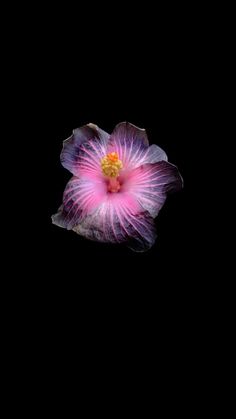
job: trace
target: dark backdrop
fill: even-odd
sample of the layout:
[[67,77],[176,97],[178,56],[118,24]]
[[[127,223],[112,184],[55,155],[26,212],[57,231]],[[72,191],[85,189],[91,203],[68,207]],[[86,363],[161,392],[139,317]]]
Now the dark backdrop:
[[[169,46],[161,49],[154,45],[150,48],[141,44],[129,45],[122,44],[125,50],[110,47],[108,55],[95,44],[93,49],[85,51],[79,48],[75,56],[60,55],[58,50],[55,57],[49,57],[49,65],[45,70],[43,92],[45,99],[42,105],[42,119],[40,118],[42,165],[44,188],[43,202],[47,229],[47,245],[55,259],[71,268],[67,263],[70,257],[78,264],[85,260],[98,261],[98,274],[103,265],[118,265],[123,267],[125,277],[130,266],[133,272],[141,273],[139,267],[144,266],[148,277],[157,275],[159,269],[167,272],[174,268],[179,275],[184,267],[185,252],[190,252],[190,244],[187,238],[193,222],[190,218],[189,205],[192,177],[192,161],[195,153],[194,146],[197,136],[196,132],[195,107],[196,81],[191,70],[191,56],[187,53],[185,48],[179,49],[173,39]],[[89,242],[71,232],[66,231],[51,224],[50,218],[60,204],[64,188],[71,174],[60,165],[60,154],[63,140],[69,136],[73,129],[89,122],[95,123],[107,132],[111,132],[115,125],[122,121],[128,121],[147,130],[150,143],[156,143],[166,151],[170,162],[178,166],[184,180],[184,190],[169,197],[156,221],[158,234],[157,242],[151,250],[143,254],[136,254],[125,248]],[[42,92],[38,93],[42,100]]]
[[[39,223],[45,235],[42,244],[42,250],[47,262],[46,271],[50,273],[47,279],[51,291],[64,295],[64,290],[70,299],[77,298],[82,287],[92,293],[99,291],[101,298],[112,304],[117,295],[128,296],[128,301],[132,301],[144,297],[154,302],[160,298],[173,303],[176,307],[188,291],[189,286],[192,290],[191,271],[188,263],[193,251],[193,233],[195,221],[191,211],[191,191],[193,180],[192,162],[195,152],[196,130],[193,106],[195,88],[191,73],[186,71],[186,57],[184,52],[164,52],[160,56],[156,50],[151,52],[140,47],[133,51],[127,47],[125,53],[114,48],[107,57],[99,55],[98,51],[84,52],[78,50],[77,56],[72,60],[68,57],[68,68],[64,71],[66,58],[57,58],[49,72],[45,91],[45,102],[42,111],[40,147],[42,155],[42,177],[40,181],[42,188],[42,199],[39,204],[42,209]],[[122,121],[128,121],[147,130],[150,143],[158,144],[166,151],[169,161],[178,166],[184,180],[184,189],[180,192],[169,196],[156,221],[158,238],[152,249],[145,253],[135,253],[123,246],[115,246],[88,241],[72,232],[60,228],[51,224],[51,215],[55,213],[61,202],[64,189],[71,174],[60,165],[60,154],[63,140],[69,136],[73,129],[89,122],[95,123],[107,132],[111,132],[115,125]]]
[[[191,23],[183,25],[172,15],[166,14],[163,22],[161,16],[150,12],[147,17],[140,14],[137,19],[131,14],[106,21],[107,27],[96,19],[96,13],[84,16],[84,26],[78,18],[44,19],[33,45],[29,42],[27,50],[28,65],[24,69],[24,79],[20,79],[23,100],[19,107],[24,114],[18,129],[29,132],[26,143],[27,163],[25,170],[27,177],[26,187],[19,191],[26,222],[21,224],[23,235],[17,235],[21,260],[27,269],[29,279],[19,282],[19,289],[27,300],[27,318],[36,312],[32,328],[42,332],[43,340],[52,344],[52,360],[57,345],[76,352],[78,348],[86,352],[108,339],[112,348],[120,342],[144,344],[151,353],[157,351],[157,343],[162,356],[169,354],[169,363],[175,368],[179,368],[177,345],[190,348],[195,345],[193,332],[201,309],[197,303],[201,287],[196,271],[200,255],[196,243],[196,234],[198,227],[194,204],[197,179],[196,165],[199,161],[200,149],[198,124],[201,119],[201,83],[199,62],[197,58],[198,50],[197,32],[191,30]],[[171,163],[177,165],[184,180],[184,190],[169,197],[156,220],[158,238],[152,249],[145,253],[135,253],[123,246],[115,246],[88,241],[72,232],[51,224],[51,215],[55,213],[60,205],[65,186],[71,175],[60,164],[60,154],[63,140],[69,136],[74,128],[93,122],[109,133],[120,121],[127,121],[146,129],[151,144],[156,143],[165,150]],[[21,240],[27,232],[27,251]],[[94,346],[85,346],[92,338]],[[23,80],[27,82],[27,98],[24,84]]]
[[[32,66],[36,71],[32,78],[31,66],[28,70],[32,83],[30,116],[32,114],[32,138],[35,161],[34,176],[37,183],[37,192],[31,204],[32,228],[33,241],[40,249],[37,255],[41,261],[38,265],[45,273],[44,281],[51,293],[59,293],[61,299],[64,293],[76,299],[82,286],[94,292],[100,290],[102,299],[105,295],[110,302],[109,289],[132,298],[133,293],[138,292],[139,296],[144,295],[154,301],[162,296],[166,301],[171,299],[175,305],[192,285],[190,267],[187,263],[194,253],[194,233],[196,220],[192,212],[191,192],[196,179],[193,170],[198,138],[197,124],[200,113],[196,100],[200,86],[196,56],[196,41],[194,36],[188,37],[182,29],[168,31],[153,27],[146,29],[146,33],[132,30],[127,21],[119,33],[112,31],[113,37],[109,38],[107,31],[91,38],[82,31],[74,32],[70,36],[62,29],[49,37],[43,44],[39,41],[40,48],[32,56]],[[120,121],[128,121],[147,130],[150,143],[156,143],[166,151],[170,162],[177,165],[184,180],[184,189],[180,192],[169,196],[156,221],[158,238],[152,249],[145,253],[135,253],[124,247],[90,242],[72,232],[61,229],[51,223],[51,215],[55,213],[61,202],[65,186],[71,175],[60,164],[60,154],[63,140],[69,136],[73,129],[92,121],[109,133]],[[36,236],[33,225],[37,219]]]

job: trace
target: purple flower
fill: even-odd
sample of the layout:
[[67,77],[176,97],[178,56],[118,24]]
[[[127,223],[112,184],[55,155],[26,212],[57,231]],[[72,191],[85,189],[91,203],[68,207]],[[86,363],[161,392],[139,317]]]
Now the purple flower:
[[111,135],[103,131],[93,123],[74,130],[72,136],[64,141],[61,156],[61,164],[73,174],[64,191],[63,202],[57,213],[52,218],[53,224],[72,230],[88,239],[110,243],[125,243],[135,251],[144,251],[148,249],[154,244],[156,237],[154,219],[158,214],[164,203],[168,193],[182,188],[183,182],[176,166],[169,163],[165,152],[156,145],[149,146],[146,131],[126,122],[117,125]]

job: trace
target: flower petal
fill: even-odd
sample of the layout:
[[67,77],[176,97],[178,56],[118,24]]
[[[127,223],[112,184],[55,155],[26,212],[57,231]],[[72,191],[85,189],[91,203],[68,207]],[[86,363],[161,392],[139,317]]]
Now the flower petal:
[[103,145],[107,144],[110,137],[110,135],[95,125],[90,123],[74,130],[72,136],[71,136],[63,142],[63,148],[61,154],[61,164],[73,174],[76,175],[78,174],[78,158],[80,151],[80,146],[84,143],[90,140],[96,140]]
[[152,145],[151,147],[148,147],[148,140],[146,132],[144,129],[141,129],[127,122],[124,122],[117,125],[111,135],[109,142],[109,151],[113,151],[118,152],[119,158],[122,162],[125,169],[130,169],[146,163],[154,163],[163,160],[167,160],[167,155],[161,148],[156,145]]
[[139,251],[144,251],[149,249],[154,244],[156,237],[156,233],[154,221],[147,211],[143,211],[139,204],[137,202],[130,194],[122,193],[116,194],[108,194],[106,199],[97,209],[97,210],[88,216],[80,223],[73,228],[75,232],[92,240],[111,243],[125,243],[134,250]]
[[72,178],[68,183],[64,192],[63,197],[63,204],[59,209],[57,214],[53,215],[52,218],[53,223],[59,226],[64,228],[71,229],[77,224],[85,217],[96,209],[106,197],[107,189],[106,185],[104,181],[99,182],[94,180],[93,181],[86,179],[80,179],[76,177],[72,177]]
[[122,162],[124,169],[127,169],[128,167],[132,167],[132,158],[139,160],[141,155],[148,150],[148,141],[146,131],[142,130],[127,122],[124,122],[117,125],[111,135],[109,143],[109,150],[110,152],[114,151],[118,153],[119,158]]
[[153,164],[145,164],[133,170],[128,174],[123,186],[123,190],[131,194],[136,198],[143,208],[149,212],[152,217],[156,217],[164,203],[168,192],[176,191],[181,189],[183,185],[183,181],[177,167],[165,161],[163,161]]
[[[138,165],[149,163],[155,163],[161,161],[166,161],[169,159],[168,158],[164,150],[163,150],[158,146],[156,144],[152,144],[145,152],[142,153],[138,162],[136,158],[136,161]],[[138,167],[137,164],[136,167]]]
[[77,159],[77,176],[81,177],[85,177],[90,179],[101,180],[105,178],[102,172],[101,165],[101,160],[107,153],[107,145],[103,140],[103,142],[97,139],[93,139],[82,144],[79,149],[79,153]]
[[114,129],[112,133],[113,140],[114,139],[123,141],[124,139],[128,141],[134,140],[135,141],[141,141],[146,146],[150,145],[149,144],[148,138],[145,129],[142,129],[128,122],[122,122],[118,124],[117,124]]

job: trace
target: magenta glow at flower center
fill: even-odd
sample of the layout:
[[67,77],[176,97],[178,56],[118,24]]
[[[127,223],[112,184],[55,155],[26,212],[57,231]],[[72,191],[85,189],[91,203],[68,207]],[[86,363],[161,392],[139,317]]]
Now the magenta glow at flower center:
[[156,237],[156,232],[154,220],[164,203],[168,193],[182,188],[183,182],[176,166],[169,163],[165,152],[156,145],[149,146],[146,131],[126,122],[117,125],[111,135],[105,132],[93,124],[86,125],[73,131],[73,135],[64,141],[61,156],[61,164],[74,175],[67,185],[63,195],[63,202],[57,213],[52,218],[54,224],[72,230],[88,239],[110,243],[124,243],[134,250],[139,251],[147,250],[154,244]]

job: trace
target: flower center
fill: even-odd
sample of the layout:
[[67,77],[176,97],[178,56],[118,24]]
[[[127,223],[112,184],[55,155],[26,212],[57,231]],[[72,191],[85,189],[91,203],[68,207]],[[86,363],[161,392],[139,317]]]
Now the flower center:
[[101,168],[103,173],[107,178],[108,176],[108,191],[113,192],[118,192],[120,189],[120,184],[118,179],[117,178],[119,175],[120,170],[124,167],[123,166],[122,161],[118,159],[120,158],[116,152],[112,152],[104,156],[101,160]]
[[102,171],[105,176],[115,178],[118,176],[120,169],[122,169],[123,166],[121,160],[119,160],[118,154],[115,152],[111,152],[101,159],[101,165]]

